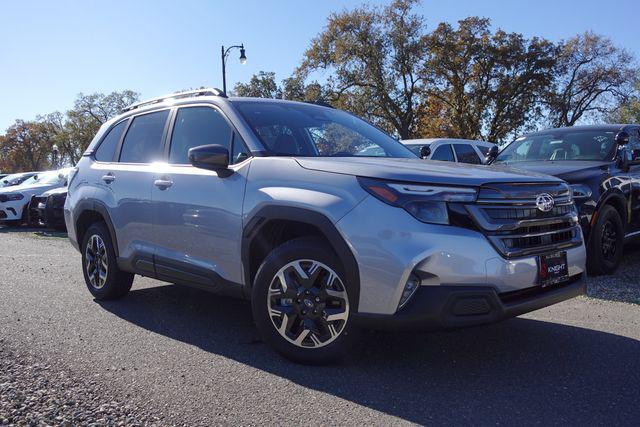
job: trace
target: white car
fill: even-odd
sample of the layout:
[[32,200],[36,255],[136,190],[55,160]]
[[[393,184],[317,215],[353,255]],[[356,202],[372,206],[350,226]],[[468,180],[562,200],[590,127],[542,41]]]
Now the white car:
[[[440,138],[431,138],[427,139],[413,139],[400,141],[417,155],[426,159],[475,164],[483,164],[486,156],[491,146],[496,145],[489,142],[473,140]],[[428,147],[425,153],[421,153],[421,147]]]
[[48,190],[65,186],[67,184],[67,180],[70,168],[55,171],[41,172],[24,181],[22,184],[10,187],[0,188],[0,222],[18,224],[26,220],[28,206],[32,196],[40,195]]
[[27,173],[22,173],[10,174],[5,176],[0,179],[0,188],[14,186],[22,184],[25,181],[38,173],[39,172],[25,172]]

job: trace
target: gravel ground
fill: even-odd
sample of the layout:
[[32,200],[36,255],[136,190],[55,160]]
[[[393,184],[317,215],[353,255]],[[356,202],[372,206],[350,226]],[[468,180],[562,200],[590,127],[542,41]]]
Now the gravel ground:
[[139,408],[111,399],[94,379],[78,379],[65,370],[54,367],[40,360],[27,352],[8,348],[4,340],[0,340],[0,425],[7,425],[115,425],[119,426],[150,425],[159,425],[159,419],[148,415]]
[[627,303],[640,304],[640,242],[634,242],[626,245],[624,256],[621,266],[614,275],[608,276],[589,277],[587,283],[587,295],[592,298],[614,301],[627,302]]
[[403,425],[408,424],[633,425],[640,419],[640,314],[638,290],[640,248],[630,248],[620,275],[589,279],[589,297],[580,297],[498,324],[446,333],[426,334],[365,334],[361,351],[341,365],[321,368],[300,367],[284,360],[258,340],[248,303],[138,277],[131,292],[122,300],[99,303],[93,300],[83,284],[79,255],[63,236],[0,230],[0,418],[16,417],[28,424],[116,424],[203,425],[222,424]]

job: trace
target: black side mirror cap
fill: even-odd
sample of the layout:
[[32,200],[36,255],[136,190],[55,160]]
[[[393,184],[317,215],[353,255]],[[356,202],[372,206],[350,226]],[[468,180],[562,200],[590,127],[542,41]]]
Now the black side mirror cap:
[[619,146],[628,144],[630,140],[630,135],[625,131],[621,131],[616,134],[614,139],[617,145],[619,145]]
[[188,158],[190,163],[195,167],[215,171],[220,173],[222,172],[226,173],[230,172],[228,168],[229,164],[229,152],[227,148],[220,145],[211,144],[209,145],[204,145],[191,148],[188,152]]
[[420,148],[420,158],[425,159],[429,157],[431,153],[431,151],[430,146],[426,145],[425,145]]
[[499,150],[498,146],[494,144],[490,147],[485,159],[485,163],[488,163],[495,159],[498,155],[499,154]]

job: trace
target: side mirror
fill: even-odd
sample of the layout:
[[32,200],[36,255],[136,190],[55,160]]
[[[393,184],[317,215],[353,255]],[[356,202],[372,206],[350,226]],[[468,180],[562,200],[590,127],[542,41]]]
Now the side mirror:
[[619,145],[619,146],[628,144],[630,140],[630,135],[625,131],[621,131],[616,134],[614,139],[617,145]]
[[188,152],[188,158],[190,162],[194,167],[220,172],[229,172],[228,165],[229,167],[229,153],[228,149],[220,145],[213,144],[209,145],[204,145],[191,148]]
[[431,151],[430,146],[426,145],[420,148],[420,158],[425,159],[429,157],[431,153]]
[[494,144],[490,147],[488,152],[485,158],[485,164],[487,164],[494,160],[498,155],[499,154],[499,150],[498,146]]
[[189,149],[189,162],[197,168],[206,169],[218,172],[229,170],[229,151],[221,145],[213,144],[209,145],[202,145],[195,147]]

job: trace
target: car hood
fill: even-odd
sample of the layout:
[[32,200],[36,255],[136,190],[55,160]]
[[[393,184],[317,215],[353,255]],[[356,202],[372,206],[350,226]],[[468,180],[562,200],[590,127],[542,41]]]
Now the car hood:
[[53,184],[33,184],[24,186],[22,185],[0,188],[0,194],[10,194],[19,193],[25,195],[38,195],[43,193],[51,189],[60,187],[60,184],[51,185]]
[[39,196],[46,197],[53,195],[66,194],[68,190],[68,189],[65,185],[64,187],[60,187],[51,189],[46,191],[41,194]]
[[371,157],[365,158],[346,157],[342,158],[296,158],[297,162],[305,169],[391,180],[452,185],[478,186],[489,183],[504,182],[556,182],[561,180],[550,176],[523,170],[518,170],[505,166],[495,166],[473,165],[440,161],[398,158],[377,158]]
[[552,175],[568,182],[574,182],[581,181],[600,174],[607,173],[611,165],[611,162],[597,161],[533,161],[529,162],[520,162],[510,165],[515,169],[524,170]]

